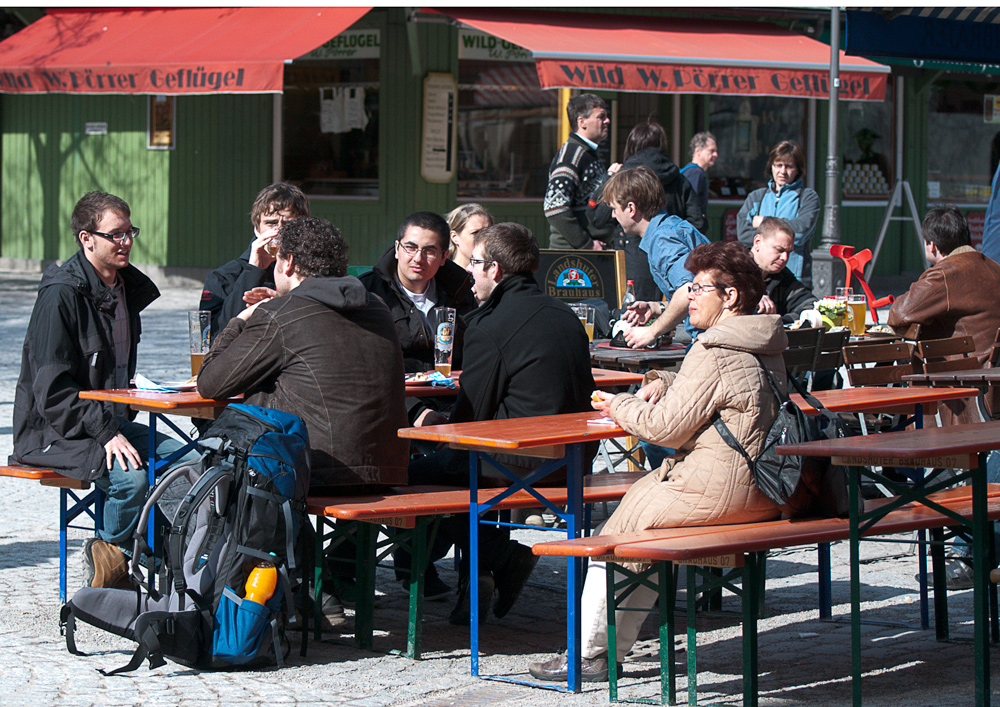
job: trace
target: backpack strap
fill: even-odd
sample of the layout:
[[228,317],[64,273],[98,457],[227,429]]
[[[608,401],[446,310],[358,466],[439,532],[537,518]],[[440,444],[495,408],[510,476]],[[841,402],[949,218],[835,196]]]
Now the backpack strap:
[[73,655],[84,656],[88,654],[78,650],[75,641],[75,630],[76,626],[75,615],[75,608],[70,602],[62,606],[60,612],[60,628],[66,639],[67,651]]

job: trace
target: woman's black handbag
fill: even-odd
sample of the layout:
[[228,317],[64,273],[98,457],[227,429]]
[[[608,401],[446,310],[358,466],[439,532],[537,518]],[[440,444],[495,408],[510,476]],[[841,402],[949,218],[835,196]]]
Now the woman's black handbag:
[[[849,513],[849,487],[846,467],[833,465],[829,458],[778,455],[777,446],[824,439],[832,439],[848,436],[844,423],[790,376],[789,381],[818,414],[808,417],[777,386],[766,366],[759,360],[770,385],[780,404],[779,411],[766,437],[764,447],[756,459],[753,460],[717,414],[714,425],[726,443],[745,458],[758,488],[790,518],[823,517],[846,517]],[[858,494],[859,509],[863,509],[863,498]]]

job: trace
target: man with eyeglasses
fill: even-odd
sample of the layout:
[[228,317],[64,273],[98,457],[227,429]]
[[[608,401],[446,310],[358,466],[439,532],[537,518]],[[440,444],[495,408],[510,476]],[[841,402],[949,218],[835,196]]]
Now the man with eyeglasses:
[[[461,316],[477,308],[472,293],[470,276],[446,256],[451,237],[449,226],[442,216],[431,212],[417,212],[406,218],[398,229],[396,239],[371,270],[359,277],[366,288],[381,298],[390,309],[403,354],[406,373],[431,370],[434,366],[434,336],[428,323],[428,313],[435,307],[450,307],[456,309],[457,316],[452,369],[462,369],[461,350],[465,326]],[[440,401],[436,398],[407,398],[407,404],[410,424],[420,426],[442,422],[444,418],[439,411]]]
[[633,169],[623,169],[608,179],[601,194],[601,200],[612,207],[614,217],[620,224],[626,234],[640,236],[640,249],[647,254],[653,279],[666,297],[666,302],[635,302],[621,317],[633,326],[624,336],[630,346],[637,348],[649,345],[660,335],[672,330],[683,321],[686,332],[692,340],[700,332],[688,323],[688,287],[694,276],[683,266],[688,254],[698,245],[708,243],[708,239],[685,220],[664,211],[665,196],[661,182],[649,168],[641,166]]
[[[94,482],[106,495],[102,527],[84,546],[88,585],[96,587],[129,586],[126,557],[132,534],[147,492],[148,427],[130,421],[136,415],[127,406],[78,398],[80,390],[127,388],[135,371],[141,311],[160,295],[154,283],[130,263],[130,251],[140,230],[131,224],[129,204],[115,195],[92,191],[78,201],[70,219],[79,250],[60,266],[53,264],[43,274],[25,338],[13,412],[14,453],[8,462],[54,469],[69,477]],[[158,434],[155,451],[161,456],[168,455],[182,446],[176,441]],[[176,463],[194,462],[198,455],[192,451]]]
[[298,187],[284,183],[276,183],[266,187],[259,192],[252,207],[251,218],[254,234],[251,244],[242,255],[211,272],[205,282],[199,309],[212,312],[212,335],[219,335],[227,324],[248,306],[273,296],[275,292],[274,265],[278,241],[278,231],[285,222],[310,215],[309,200]]

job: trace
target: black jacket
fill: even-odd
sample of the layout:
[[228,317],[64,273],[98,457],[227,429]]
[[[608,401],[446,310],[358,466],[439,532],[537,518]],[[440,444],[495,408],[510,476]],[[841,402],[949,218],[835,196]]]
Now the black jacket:
[[542,292],[531,273],[514,273],[501,281],[480,308],[465,317],[467,325],[463,356],[465,362],[460,379],[460,392],[450,422],[480,421],[587,411],[591,410],[590,395],[595,387],[590,361],[588,337],[575,313],[564,303]]
[[274,288],[273,263],[266,268],[260,268],[249,264],[250,252],[249,246],[241,256],[212,271],[206,278],[199,309],[212,312],[212,337],[219,335],[230,321],[240,313],[247,305],[242,298],[245,291],[261,286]]
[[[112,332],[115,300],[111,288],[104,284],[82,252],[78,251],[60,266],[51,265],[43,275],[23,346],[21,368],[15,395],[13,418],[14,451],[9,463],[52,468],[69,477],[92,480],[105,473],[106,466],[104,445],[118,433],[119,421],[112,404],[78,398],[78,391],[115,388],[115,351]],[[128,373],[130,380],[136,370],[136,353],[141,333],[140,312],[159,296],[159,291],[149,278],[131,265],[119,272],[123,282],[128,312],[130,339]]]
[[775,304],[783,323],[791,323],[797,320],[802,312],[811,308],[817,297],[807,288],[785,267],[775,276],[765,277],[765,293]]
[[283,410],[300,416],[308,429],[312,464],[311,488],[363,484],[406,484],[409,444],[395,433],[406,424],[402,359],[390,315],[384,304],[362,286],[356,277],[309,277],[289,293],[260,305],[246,322],[235,317],[221,333],[206,356],[197,383],[202,396],[222,398],[243,392],[247,403]]

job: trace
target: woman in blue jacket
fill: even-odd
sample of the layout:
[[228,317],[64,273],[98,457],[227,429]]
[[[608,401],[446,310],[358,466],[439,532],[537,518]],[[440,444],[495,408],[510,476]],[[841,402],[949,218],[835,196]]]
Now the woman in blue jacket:
[[739,212],[737,219],[738,240],[748,247],[752,247],[754,236],[761,221],[767,216],[775,216],[787,220],[795,233],[794,248],[786,266],[808,289],[812,287],[812,262],[809,245],[817,224],[820,211],[820,199],[815,191],[804,186],[805,160],[801,148],[793,141],[782,141],[770,151],[767,171],[769,182],[767,187],[755,190],[749,194]]

